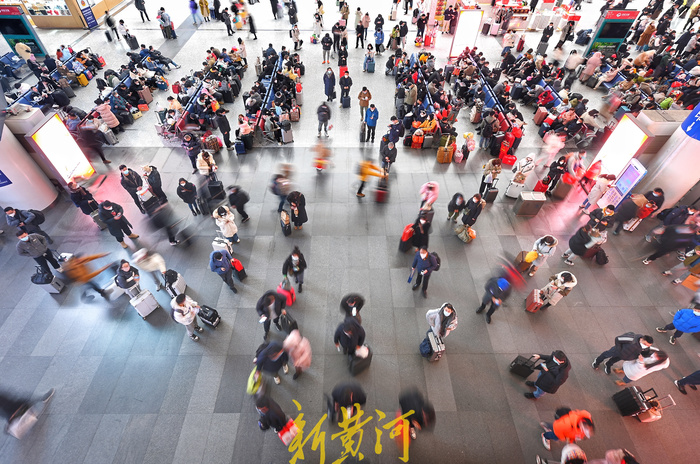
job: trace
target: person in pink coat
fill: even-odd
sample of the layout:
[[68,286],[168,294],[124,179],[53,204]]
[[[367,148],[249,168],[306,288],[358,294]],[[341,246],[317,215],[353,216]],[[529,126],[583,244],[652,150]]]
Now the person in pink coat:
[[437,182],[429,181],[422,186],[420,190],[421,204],[422,208],[425,204],[432,205],[437,200],[439,193],[439,186]]
[[100,118],[107,124],[107,126],[115,132],[123,132],[124,130],[120,125],[119,120],[113,112],[109,103],[100,99],[94,101],[97,105],[94,109],[100,114]]
[[295,367],[295,373],[292,379],[297,379],[301,374],[303,370],[308,369],[311,365],[312,353],[309,340],[301,335],[297,329],[291,331],[289,335],[285,339],[283,343],[283,348],[289,355]]

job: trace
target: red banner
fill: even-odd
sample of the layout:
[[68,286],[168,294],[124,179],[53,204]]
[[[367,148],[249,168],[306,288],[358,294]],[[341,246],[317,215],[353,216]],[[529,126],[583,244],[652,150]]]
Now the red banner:
[[634,20],[639,15],[639,11],[619,10],[610,10],[606,12],[605,19],[615,19]]
[[5,7],[0,7],[0,15],[22,15],[22,11],[21,7],[9,6],[3,6]]

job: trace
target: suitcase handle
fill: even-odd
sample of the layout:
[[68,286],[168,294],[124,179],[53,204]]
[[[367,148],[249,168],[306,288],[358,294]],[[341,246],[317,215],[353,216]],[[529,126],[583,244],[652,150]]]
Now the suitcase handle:
[[[645,400],[647,401],[651,400],[659,398],[653,387],[641,393]],[[653,396],[650,396],[646,395],[650,392],[653,392]]]

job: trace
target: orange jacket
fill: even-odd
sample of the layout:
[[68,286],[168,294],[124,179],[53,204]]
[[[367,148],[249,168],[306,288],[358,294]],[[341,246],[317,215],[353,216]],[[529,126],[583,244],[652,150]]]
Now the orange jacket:
[[573,442],[585,438],[585,436],[580,428],[580,424],[583,419],[591,419],[591,415],[588,411],[582,410],[573,410],[553,422],[553,431],[558,438],[562,441]]
[[82,257],[73,257],[71,258],[63,264],[64,275],[73,282],[82,284],[86,283],[111,266],[111,263],[105,266],[96,271],[92,272],[87,263],[91,261],[108,255],[110,253],[103,253],[94,255]]

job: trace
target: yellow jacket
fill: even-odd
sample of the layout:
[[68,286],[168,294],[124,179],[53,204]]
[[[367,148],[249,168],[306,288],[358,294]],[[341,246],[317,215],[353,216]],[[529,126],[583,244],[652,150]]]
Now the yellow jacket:
[[358,174],[361,181],[364,182],[366,181],[368,176],[384,177],[384,171],[379,167],[366,160],[364,160],[359,163],[360,172]]

